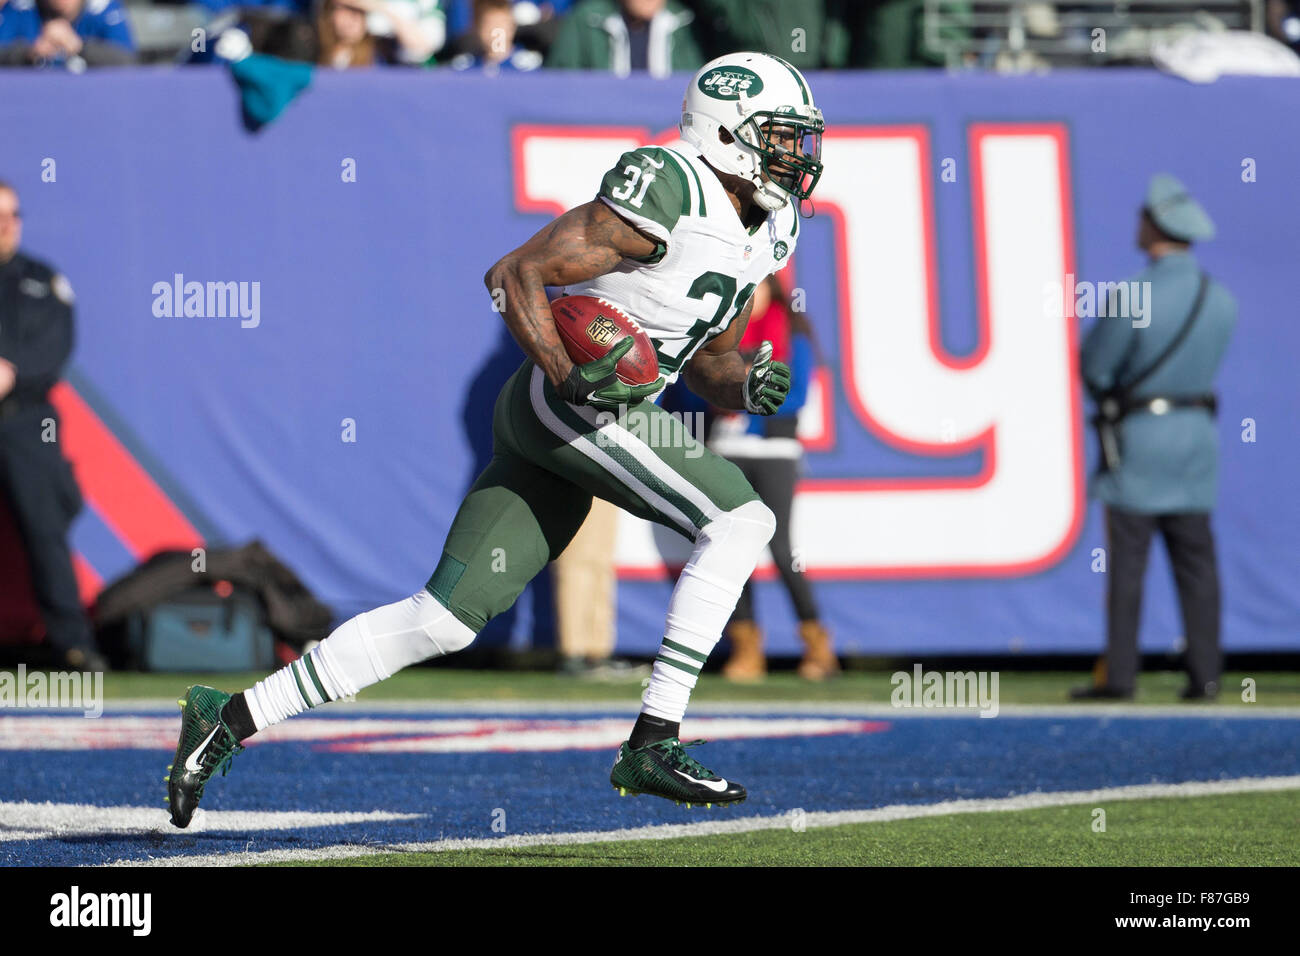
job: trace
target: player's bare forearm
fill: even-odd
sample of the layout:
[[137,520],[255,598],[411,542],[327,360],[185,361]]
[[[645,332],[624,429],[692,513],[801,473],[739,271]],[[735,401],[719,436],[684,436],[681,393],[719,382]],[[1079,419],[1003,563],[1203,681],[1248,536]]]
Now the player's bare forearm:
[[518,344],[556,386],[565,380],[573,365],[557,333],[545,290],[547,286],[560,287],[586,281],[612,271],[624,258],[650,255],[656,246],[598,199],[561,215],[518,248],[494,264],[483,279],[502,311],[503,319]]
[[717,408],[729,410],[745,410],[744,386],[749,366],[737,350],[720,353],[712,353],[702,350],[696,354],[683,370],[683,377],[690,390]]
[[545,288],[536,268],[522,262],[512,262],[507,259],[500,262],[485,276],[485,282],[492,291],[494,299],[501,302],[503,319],[512,335],[528,357],[542,369],[552,383],[557,385],[565,379],[573,365],[556,331]]

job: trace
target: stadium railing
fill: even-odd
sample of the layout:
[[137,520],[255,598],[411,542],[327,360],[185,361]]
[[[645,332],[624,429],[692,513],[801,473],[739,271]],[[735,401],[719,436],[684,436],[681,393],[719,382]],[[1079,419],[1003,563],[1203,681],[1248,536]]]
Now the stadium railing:
[[949,67],[976,66],[1029,69],[1038,66],[1079,66],[1112,63],[1149,63],[1152,42],[1188,31],[1246,30],[1263,33],[1265,26],[1264,0],[1142,0],[1133,4],[1108,0],[1075,0],[1058,4],[1020,0],[924,0],[922,15],[923,44],[930,53],[940,56]]

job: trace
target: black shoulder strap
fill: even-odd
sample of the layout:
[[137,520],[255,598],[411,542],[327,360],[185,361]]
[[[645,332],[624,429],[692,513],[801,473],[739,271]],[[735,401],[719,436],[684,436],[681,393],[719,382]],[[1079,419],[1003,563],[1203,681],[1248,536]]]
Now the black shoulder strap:
[[1177,335],[1159,355],[1139,373],[1128,382],[1118,388],[1117,391],[1126,396],[1130,394],[1162,367],[1184,341],[1192,329],[1202,309],[1210,282],[1208,274],[1202,270],[1198,290],[1189,313]]

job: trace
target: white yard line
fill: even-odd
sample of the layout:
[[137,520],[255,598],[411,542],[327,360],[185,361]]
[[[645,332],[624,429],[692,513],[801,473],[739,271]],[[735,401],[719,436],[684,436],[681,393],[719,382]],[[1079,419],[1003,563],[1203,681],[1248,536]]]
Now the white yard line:
[[[314,709],[313,714],[582,714],[591,713],[636,715],[640,707],[639,694],[630,692],[627,697],[602,701],[521,700],[507,701],[476,700],[389,700],[333,702]],[[1128,703],[1098,703],[1094,704],[1000,705],[997,717],[1108,718],[1185,718],[1300,719],[1300,706],[1227,705],[1215,704],[1147,705]],[[898,719],[913,718],[966,718],[978,716],[979,708],[944,708],[898,707],[883,703],[773,701],[759,702],[700,703],[691,707],[690,714],[700,716],[762,715],[775,714],[849,716]],[[105,712],[178,712],[175,699],[112,700],[105,703]],[[7,710],[0,713],[19,714],[19,710]]]
[[197,811],[191,829],[182,831],[170,824],[167,811],[159,807],[125,806],[96,806],[85,804],[0,801],[0,842],[56,838],[151,834],[165,839],[193,832],[208,831],[242,833],[291,830],[362,823],[379,823],[420,819],[424,814],[372,811],[339,812],[315,811]]
[[[111,866],[149,866],[236,865],[329,860],[374,856],[382,854],[585,844],[729,834],[790,828],[794,820],[793,811],[779,816],[755,816],[688,824],[668,824],[617,830],[524,835],[482,839],[453,839],[428,842],[379,845],[338,845],[309,849],[178,856],[146,860],[119,860]],[[1170,784],[1143,784],[1084,791],[1038,792],[1005,798],[955,800],[932,804],[896,805],[867,810],[802,813],[801,822],[807,829],[971,813],[1007,812],[1074,805],[1086,805],[1123,800],[1187,797],[1300,789],[1300,775]]]

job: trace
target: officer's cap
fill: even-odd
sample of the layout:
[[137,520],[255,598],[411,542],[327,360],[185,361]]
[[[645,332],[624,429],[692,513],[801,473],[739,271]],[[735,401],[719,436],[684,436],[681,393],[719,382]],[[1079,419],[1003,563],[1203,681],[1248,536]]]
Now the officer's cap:
[[1146,195],[1144,208],[1159,229],[1173,239],[1186,242],[1209,240],[1215,235],[1214,225],[1207,212],[1188,192],[1186,188],[1178,179],[1166,173],[1158,173],[1152,177]]

